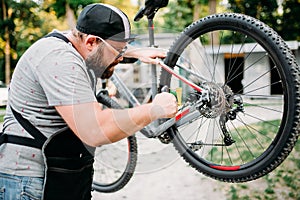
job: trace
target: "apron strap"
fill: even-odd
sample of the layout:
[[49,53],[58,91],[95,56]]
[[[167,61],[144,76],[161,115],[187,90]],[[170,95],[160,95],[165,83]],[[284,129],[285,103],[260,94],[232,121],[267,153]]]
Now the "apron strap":
[[54,32],[50,33],[43,37],[46,37],[44,38],[51,37],[55,37],[60,39],[66,42],[67,43],[69,43],[70,42],[68,38],[64,36],[64,35],[57,32]]
[[45,136],[34,126],[26,119],[19,113],[15,111],[12,107],[10,107],[14,116],[16,119],[20,124],[34,139],[26,137],[12,135],[8,135],[3,133],[0,135],[0,145],[4,143],[9,143],[27,146],[37,148],[42,149],[42,148],[44,144],[47,139],[47,137]]

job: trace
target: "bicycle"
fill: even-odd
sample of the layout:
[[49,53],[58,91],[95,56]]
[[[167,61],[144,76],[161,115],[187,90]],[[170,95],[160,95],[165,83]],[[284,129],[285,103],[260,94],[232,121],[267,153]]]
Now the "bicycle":
[[[156,138],[166,144],[172,143],[182,158],[194,168],[205,175],[214,179],[226,182],[245,182],[260,178],[272,171],[283,162],[292,150],[299,135],[299,108],[300,104],[299,91],[299,68],[293,54],[283,39],[273,30],[263,22],[246,15],[234,13],[223,13],[207,16],[193,23],[182,31],[172,44],[165,59],[157,64],[162,68],[158,84],[156,66],[152,64],[152,86],[151,91],[152,97],[159,92],[179,88],[176,94],[179,104],[179,111],[175,118],[157,121],[139,131],[148,138]],[[108,146],[98,147],[95,154],[95,176],[93,184],[93,189],[100,192],[116,192],[126,185],[134,173],[137,161],[137,144],[135,136],[131,136],[116,146],[123,149],[127,156],[122,155],[117,158],[117,151],[110,154],[105,151]],[[154,46],[153,18],[160,8],[167,6],[168,0],[146,1],[145,6],[136,14],[135,22],[144,16],[148,17],[148,25],[150,46]],[[120,78],[115,73],[111,79],[121,94],[125,96],[131,107],[141,104]],[[122,108],[102,90],[97,95],[97,100],[104,105],[111,108]],[[106,166],[110,172],[104,171],[105,163],[101,163],[101,157],[116,163]],[[124,163],[120,171],[119,160],[122,156]]]

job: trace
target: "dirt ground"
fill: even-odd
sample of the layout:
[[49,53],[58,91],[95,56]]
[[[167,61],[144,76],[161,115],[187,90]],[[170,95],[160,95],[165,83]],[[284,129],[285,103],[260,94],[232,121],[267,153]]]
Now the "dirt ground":
[[179,155],[171,144],[167,145],[161,144],[158,140],[152,139],[147,139],[142,136],[137,136],[138,140],[139,152],[138,162],[136,172],[133,177],[125,187],[119,191],[114,193],[105,193],[93,192],[93,200],[118,200],[122,199],[135,200],[152,200],[156,199],[173,200],[225,200],[226,198],[224,192],[220,189],[221,183],[212,179],[205,177],[187,164]]

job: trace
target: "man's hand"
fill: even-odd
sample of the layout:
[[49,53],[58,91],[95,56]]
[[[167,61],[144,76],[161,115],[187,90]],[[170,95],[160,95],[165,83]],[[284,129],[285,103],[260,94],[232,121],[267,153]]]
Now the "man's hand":
[[177,105],[176,99],[173,94],[168,93],[164,92],[163,93],[157,94],[154,99],[152,103],[152,106],[151,113],[154,119],[155,118],[174,118],[178,110]]
[[150,64],[158,64],[158,62],[157,58],[165,58],[166,56],[166,51],[162,49],[158,48],[149,47],[139,48],[129,47],[124,56],[124,57],[133,58],[131,57],[136,58],[140,60],[142,62]]

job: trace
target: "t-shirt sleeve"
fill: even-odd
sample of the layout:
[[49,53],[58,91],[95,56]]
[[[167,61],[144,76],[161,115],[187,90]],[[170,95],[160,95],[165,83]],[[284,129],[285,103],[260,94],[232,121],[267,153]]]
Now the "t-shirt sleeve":
[[77,55],[73,52],[68,50],[64,51],[60,50],[53,51],[44,58],[36,69],[36,74],[40,84],[43,89],[48,100],[49,106],[66,105],[78,104],[92,102],[96,101],[95,95],[91,85],[91,82],[86,69],[84,61]]

